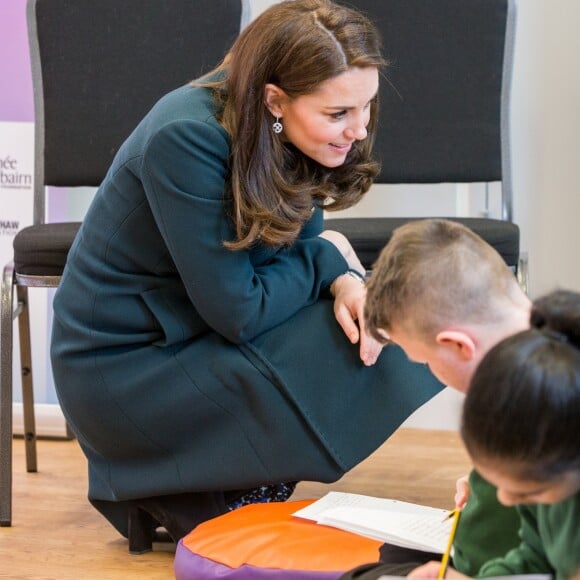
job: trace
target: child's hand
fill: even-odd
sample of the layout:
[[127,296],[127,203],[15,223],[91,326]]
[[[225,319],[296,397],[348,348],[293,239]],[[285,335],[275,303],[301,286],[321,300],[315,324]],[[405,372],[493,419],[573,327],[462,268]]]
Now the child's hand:
[[470,489],[469,487],[468,476],[463,476],[456,481],[456,493],[454,498],[457,509],[462,509],[466,504],[469,497]]
[[[441,564],[440,562],[430,561],[428,563],[418,567],[411,571],[407,576],[408,578],[427,579],[437,579]],[[444,578],[452,580],[463,580],[469,578],[453,569],[452,567],[448,567],[445,574]]]

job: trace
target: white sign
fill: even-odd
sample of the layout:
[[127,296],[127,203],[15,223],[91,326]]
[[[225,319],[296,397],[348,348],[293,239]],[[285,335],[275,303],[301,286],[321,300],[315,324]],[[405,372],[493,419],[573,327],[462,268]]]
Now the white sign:
[[12,256],[12,240],[17,231],[32,223],[33,215],[33,183],[34,161],[34,123],[0,122],[0,262],[4,265]]

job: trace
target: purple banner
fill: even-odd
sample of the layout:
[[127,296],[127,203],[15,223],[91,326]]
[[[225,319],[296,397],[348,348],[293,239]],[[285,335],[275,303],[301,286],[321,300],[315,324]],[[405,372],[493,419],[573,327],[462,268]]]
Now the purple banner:
[[27,122],[33,122],[33,100],[26,18],[26,0],[1,0],[0,5],[0,87],[0,121]]

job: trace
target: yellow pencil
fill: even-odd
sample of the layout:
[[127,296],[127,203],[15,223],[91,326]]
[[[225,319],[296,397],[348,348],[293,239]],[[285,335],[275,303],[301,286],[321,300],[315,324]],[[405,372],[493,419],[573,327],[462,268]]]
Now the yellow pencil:
[[448,518],[453,518],[453,522],[446,549],[442,559],[437,578],[439,580],[444,579],[446,571],[454,540],[455,535],[461,512],[458,508],[449,513]]

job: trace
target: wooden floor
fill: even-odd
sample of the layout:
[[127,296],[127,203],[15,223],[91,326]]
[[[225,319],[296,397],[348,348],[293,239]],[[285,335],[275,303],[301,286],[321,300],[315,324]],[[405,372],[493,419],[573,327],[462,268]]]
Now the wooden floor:
[[[168,545],[142,556],[130,556],[127,551],[127,543],[86,501],[86,462],[76,441],[38,441],[39,473],[25,473],[24,442],[16,438],[14,442],[14,490],[12,527],[0,527],[0,577],[13,579],[64,580],[87,579],[91,580],[126,579],[152,580],[173,578],[173,552]],[[468,472],[469,462],[456,432],[401,429],[374,454],[337,483],[329,485],[306,482],[300,483],[292,499],[316,498],[331,490],[338,490],[399,499],[444,508],[452,508],[455,479]]]

